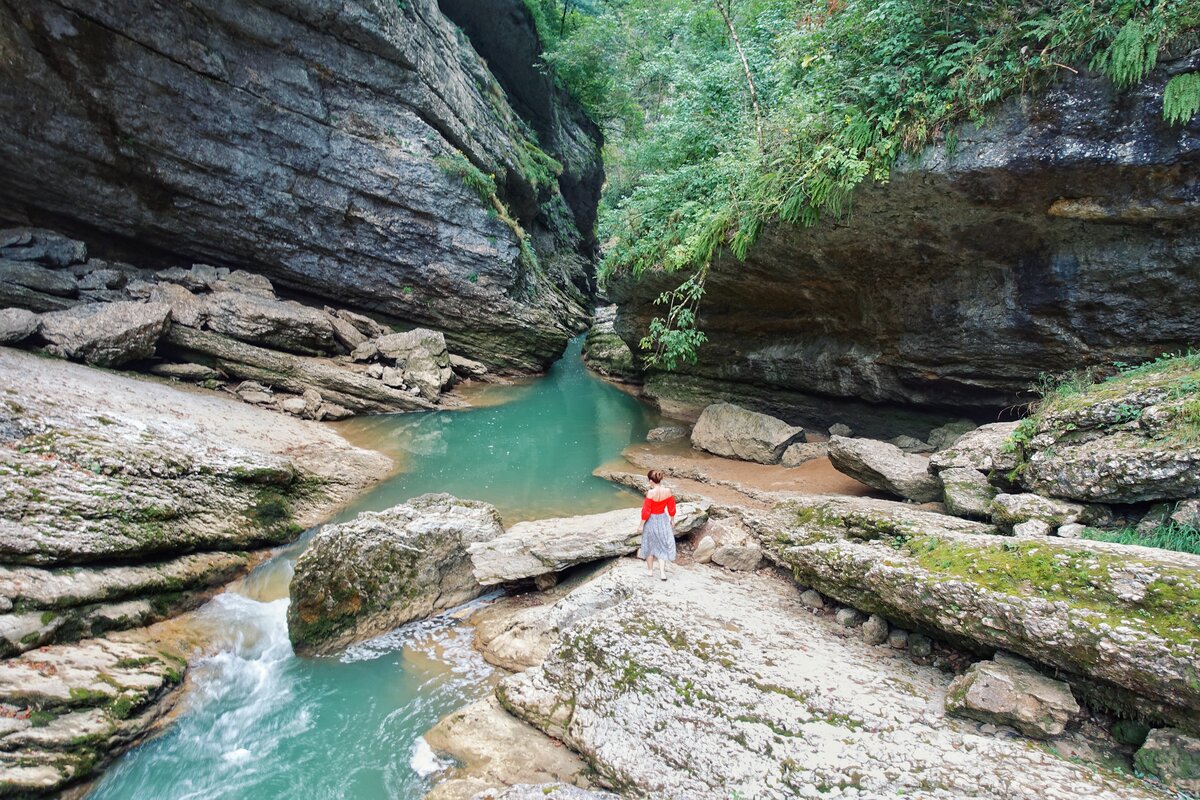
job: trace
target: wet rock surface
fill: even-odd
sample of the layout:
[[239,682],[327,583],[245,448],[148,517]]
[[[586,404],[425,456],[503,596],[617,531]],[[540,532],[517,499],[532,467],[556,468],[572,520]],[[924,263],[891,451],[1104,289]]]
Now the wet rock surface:
[[[531,726],[507,713],[493,696],[489,696],[449,715],[423,735],[434,752],[453,758],[461,766],[425,796],[425,800],[454,800],[473,797],[489,788],[508,786],[518,782],[539,784],[539,800],[545,800],[547,794],[541,792],[540,784],[561,783],[572,787],[576,781],[586,787],[589,768],[580,757]],[[558,797],[557,791],[548,796]]]
[[174,690],[183,678],[184,662],[149,645],[91,639],[75,645],[47,647],[0,663],[0,778],[0,786],[7,796],[41,796],[88,777],[141,739],[153,723],[175,704]]
[[160,619],[198,602],[203,591],[224,581],[249,563],[245,550],[286,541],[390,469],[387,458],[350,447],[343,439],[310,423],[286,419],[221,397],[184,392],[174,388],[11,350],[0,350],[0,384],[8,388],[0,398],[0,469],[6,489],[0,497],[0,605],[0,638],[9,652]]
[[466,552],[471,546],[493,540],[503,534],[498,511],[488,503],[460,499],[444,494],[427,494],[381,512],[364,512],[348,522],[323,527],[297,562],[289,588],[288,629],[296,652],[304,655],[327,653],[479,596],[484,590],[472,575],[472,563]]

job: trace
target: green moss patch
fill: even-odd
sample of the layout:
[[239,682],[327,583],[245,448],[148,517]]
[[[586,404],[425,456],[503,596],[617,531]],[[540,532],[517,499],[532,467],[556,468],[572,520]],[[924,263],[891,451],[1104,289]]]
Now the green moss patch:
[[1138,603],[1119,598],[1112,585],[1111,570],[1123,570],[1139,564],[1136,560],[1112,554],[1058,549],[1041,542],[1007,540],[991,545],[947,541],[931,535],[906,541],[902,547],[920,566],[936,575],[966,581],[996,592],[1024,598],[1033,594],[1047,601],[1065,601],[1072,606],[1092,610],[1104,616],[1114,625],[1128,621],[1152,632],[1165,640],[1185,644],[1195,644],[1196,622],[1200,617],[1200,582],[1194,572],[1157,565],[1146,565],[1157,577],[1146,586],[1145,597]]

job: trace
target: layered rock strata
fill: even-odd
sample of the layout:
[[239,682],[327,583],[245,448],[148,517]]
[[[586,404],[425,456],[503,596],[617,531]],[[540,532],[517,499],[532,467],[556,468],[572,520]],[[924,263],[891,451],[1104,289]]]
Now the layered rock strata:
[[996,528],[881,500],[825,497],[788,500],[767,514],[742,514],[742,521],[757,532],[768,557],[791,570],[798,581],[851,606],[896,620],[908,628],[929,630],[971,649],[1005,649],[1083,679],[1072,684],[1099,704],[1147,719],[1195,727],[1200,701],[1195,669],[1200,646],[1195,637],[1195,610],[1200,600],[1200,558],[1188,554],[1059,537],[1018,540],[995,536]]
[[[85,244],[43,229],[16,228],[0,231],[0,255],[24,270],[21,279],[31,287],[47,284],[37,273],[60,279],[73,289],[52,311],[32,312],[45,307],[31,292],[12,297],[0,288],[0,295],[27,308],[4,309],[2,341],[99,366],[145,370],[163,377],[231,389],[244,400],[308,419],[340,419],[353,414],[431,409],[457,377],[443,333],[418,328],[398,333],[372,319],[343,308],[316,307],[279,297],[270,281],[261,275],[202,264],[154,270],[88,258]],[[487,367],[460,356],[457,373],[470,378],[487,377]]]
[[287,541],[392,469],[388,458],[356,449],[316,423],[290,419],[222,397],[198,393],[0,347],[0,579],[0,703],[0,794],[20,796],[49,793],[87,777],[138,740],[174,701],[185,664],[140,635],[118,642],[105,638],[107,632],[144,626],[195,606],[253,563],[255,548]]
[[[5,54],[0,102],[23,111],[0,129],[0,218],[91,232],[114,252],[139,252],[261,272],[291,291],[331,298],[417,324],[443,329],[464,355],[507,369],[536,370],[548,363],[585,324],[594,246],[588,228],[598,199],[599,147],[595,131],[558,91],[544,95],[536,118],[529,97],[515,100],[519,110],[530,110],[531,128],[466,37],[439,10],[434,0],[319,2],[286,8],[270,2],[153,5],[142,0],[107,0],[101,4],[40,0],[0,9],[0,48]],[[507,28],[515,47],[529,50],[528,72],[540,47],[527,11]],[[34,292],[43,312],[62,307],[62,295],[20,284],[3,302]]]
[[[880,424],[897,406],[975,409],[984,417],[1023,401],[1038,375],[1117,361],[1131,362],[1188,347],[1200,322],[1194,297],[1200,244],[1200,196],[1192,176],[1200,156],[1200,117],[1174,128],[1161,119],[1163,88],[1170,75],[1200,67],[1200,54],[1162,63],[1143,84],[1121,93],[1094,73],[1068,74],[1042,94],[1008,101],[982,126],[957,130],[953,151],[939,145],[899,164],[886,183],[857,190],[851,219],[826,219],[813,228],[768,228],[743,263],[727,256],[709,270],[698,326],[709,336],[696,365],[683,367],[679,375],[650,374],[644,390],[667,409],[695,412],[721,398],[813,428],[836,420],[835,410],[868,435],[884,439],[910,431],[900,416]],[[653,273],[636,280],[622,275],[606,289],[620,308],[615,330],[634,348],[660,310],[652,301],[683,278]],[[876,407],[830,405],[830,398],[867,401]]]

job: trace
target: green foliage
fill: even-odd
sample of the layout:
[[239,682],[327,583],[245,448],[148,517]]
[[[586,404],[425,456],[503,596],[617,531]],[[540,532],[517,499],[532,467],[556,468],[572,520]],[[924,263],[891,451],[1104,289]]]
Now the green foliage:
[[[589,6],[560,0],[527,0],[548,48],[544,60],[605,131],[607,182],[599,219],[600,239],[605,242],[601,278],[680,270],[699,275],[721,253],[744,259],[770,222],[812,225],[825,215],[849,214],[854,190],[865,181],[886,181],[898,157],[949,137],[958,123],[982,120],[1001,100],[1044,84],[1081,64],[1092,64],[1123,88],[1145,77],[1166,45],[1197,33],[1200,5],[1193,0],[952,0],[624,0]],[[668,313],[651,332],[652,341],[683,343],[676,361],[694,358],[695,326],[673,324]],[[1175,122],[1194,114],[1200,87],[1177,79],[1164,115]],[[730,11],[728,26],[718,9],[717,1]],[[744,68],[733,38],[735,34],[747,61]]]
[[[1057,376],[1042,374],[1030,389],[1041,397],[1031,404],[1030,415],[1023,419],[1004,445],[1006,451],[1022,454],[1021,462],[1010,478],[1015,479],[1025,466],[1024,458],[1039,431],[1051,434],[1056,438],[1078,433],[1078,426],[1128,426],[1143,420],[1146,407],[1136,401],[1155,403],[1159,412],[1150,426],[1143,425],[1142,434],[1153,437],[1166,444],[1192,446],[1200,444],[1200,351],[1189,350],[1183,353],[1166,353],[1138,365],[1116,362],[1108,371],[1093,367]],[[1082,422],[1092,410],[1099,410],[1094,423]]]
[[494,175],[486,174],[469,161],[463,154],[456,152],[449,156],[439,156],[434,159],[435,164],[446,173],[460,178],[464,184],[473,190],[485,205],[490,205],[491,199],[497,195],[497,186]]
[[1200,111],[1200,72],[1191,72],[1175,76],[1166,84],[1163,101],[1163,110],[1164,118],[1172,124],[1179,125],[1185,124]]
[[699,347],[706,341],[706,335],[696,328],[696,310],[703,294],[706,271],[701,270],[691,276],[678,287],[662,294],[656,300],[656,305],[666,306],[668,310],[665,320],[657,317],[651,320],[648,335],[640,341],[640,347],[649,352],[645,359],[648,365],[673,370],[681,362],[695,363]]
[[1088,528],[1083,533],[1084,538],[1122,544],[1137,545],[1200,555],[1200,530],[1173,521],[1169,521],[1144,534],[1131,527],[1113,531]]
[[1154,19],[1149,22],[1131,18],[1124,25],[1108,47],[1096,55],[1092,62],[1092,68],[1100,70],[1110,77],[1118,87],[1127,87],[1137,83],[1156,65],[1162,30],[1162,19]]

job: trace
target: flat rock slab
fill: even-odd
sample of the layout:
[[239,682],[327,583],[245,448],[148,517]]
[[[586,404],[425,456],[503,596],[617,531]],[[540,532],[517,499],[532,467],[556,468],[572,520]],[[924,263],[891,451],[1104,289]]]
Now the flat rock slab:
[[[511,527],[504,535],[490,541],[473,544],[468,548],[476,579],[484,586],[516,581],[561,571],[575,565],[628,554],[638,550],[641,538],[637,531],[640,520],[640,509],[621,509],[612,512],[574,517],[522,522]],[[676,536],[687,534],[707,521],[708,504],[681,503],[678,508],[674,523]]]
[[[824,796],[832,788],[854,786],[859,797],[994,798],[1163,798],[1162,794],[1135,779],[1093,769],[1017,740],[979,734],[978,724],[946,716],[940,704],[951,677],[931,667],[918,666],[902,655],[830,634],[830,622],[813,617],[799,602],[794,585],[782,577],[727,573],[707,567],[677,568],[667,582],[645,581],[641,591],[578,622],[561,635],[542,665],[502,680],[496,692],[506,708],[582,753],[604,780],[637,796],[677,800],[739,796],[765,799]],[[643,581],[638,563],[620,562],[597,581]]]

